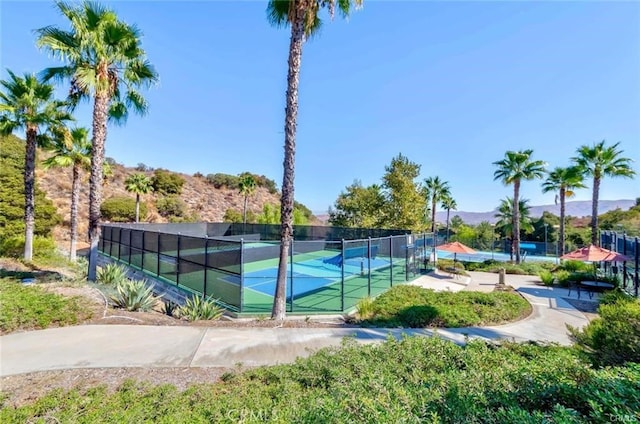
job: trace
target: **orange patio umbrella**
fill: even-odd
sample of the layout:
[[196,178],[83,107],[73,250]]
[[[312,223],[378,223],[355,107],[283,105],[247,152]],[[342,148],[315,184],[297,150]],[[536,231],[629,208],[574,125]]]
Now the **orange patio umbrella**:
[[587,262],[618,262],[629,261],[630,259],[626,256],[613,251],[596,246],[592,244],[568,253],[560,257],[560,259],[584,261]]
[[436,247],[437,250],[441,250],[449,252],[454,253],[454,262],[456,261],[456,257],[457,253],[472,254],[478,253],[475,250],[457,241],[449,243],[447,243]]

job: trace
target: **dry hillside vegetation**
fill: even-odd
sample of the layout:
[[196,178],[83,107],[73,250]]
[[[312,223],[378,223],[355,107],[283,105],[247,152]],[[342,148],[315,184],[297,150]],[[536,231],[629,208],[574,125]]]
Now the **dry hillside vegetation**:
[[[233,209],[242,211],[244,199],[236,189],[216,188],[202,177],[195,177],[184,174],[178,174],[186,180],[180,197],[186,204],[190,213],[194,213],[198,216],[200,221],[213,222],[222,222],[226,209]],[[63,218],[63,224],[54,230],[54,237],[58,240],[67,240],[69,236],[69,220],[71,196],[71,168],[62,168],[44,169],[40,166],[37,172],[37,179],[39,186],[53,202]],[[127,192],[124,187],[124,181],[129,175],[140,172],[132,168],[116,165],[113,170],[113,176],[109,177],[103,188],[103,200],[116,196],[130,196],[134,199],[135,195]],[[82,176],[82,187],[80,196],[78,241],[82,242],[86,241],[88,224],[88,199],[89,195],[88,172],[84,172]],[[266,188],[258,187],[255,192],[248,200],[248,210],[258,214],[262,212],[265,203],[278,204],[280,199],[278,194],[271,194]],[[148,211],[147,217],[141,218],[148,222],[167,222],[167,219],[158,214],[155,207],[155,202],[158,196],[154,194],[142,195],[142,200],[147,203]],[[154,172],[144,172],[147,176],[152,177]]]

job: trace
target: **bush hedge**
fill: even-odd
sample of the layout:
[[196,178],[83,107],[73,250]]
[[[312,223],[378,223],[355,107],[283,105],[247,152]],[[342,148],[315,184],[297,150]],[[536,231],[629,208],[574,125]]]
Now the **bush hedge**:
[[[135,221],[136,202],[134,198],[123,196],[117,196],[104,200],[100,208],[103,219],[114,222],[131,222]],[[140,218],[147,216],[147,208],[146,203],[140,201]]]

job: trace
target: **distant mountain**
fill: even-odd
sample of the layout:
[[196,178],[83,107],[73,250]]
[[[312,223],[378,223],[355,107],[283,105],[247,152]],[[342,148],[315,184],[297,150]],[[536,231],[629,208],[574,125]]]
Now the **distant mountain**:
[[[452,210],[450,214],[450,218],[456,215],[460,216],[466,224],[476,225],[483,221],[487,221],[491,223],[497,222],[494,216],[497,211],[479,212],[456,211]],[[571,201],[566,203],[566,216],[581,217],[591,216],[591,201]],[[625,199],[620,200],[603,200],[599,201],[599,215],[618,208],[623,210],[627,210],[635,205],[635,200]],[[559,216],[559,205],[542,205],[538,206],[531,206],[531,216],[536,218],[542,216],[543,212],[547,211],[555,215]],[[446,223],[446,211],[437,211],[436,216],[436,222]],[[328,225],[328,221],[329,215],[325,213],[314,214],[321,222]]]
[[[457,211],[451,210],[450,217],[457,215],[467,224],[476,225],[483,221],[487,221],[491,223],[497,221],[494,217],[496,211],[482,212],[475,212]],[[581,217],[591,216],[592,201],[571,201],[566,203],[566,216]],[[618,208],[623,210],[627,210],[635,205],[635,200],[625,199],[620,200],[603,200],[599,201],[598,209],[599,215]],[[538,206],[530,206],[531,216],[535,218],[542,216],[544,210],[558,216],[560,205],[542,205]],[[436,221],[446,223],[446,211],[437,211],[436,216]]]

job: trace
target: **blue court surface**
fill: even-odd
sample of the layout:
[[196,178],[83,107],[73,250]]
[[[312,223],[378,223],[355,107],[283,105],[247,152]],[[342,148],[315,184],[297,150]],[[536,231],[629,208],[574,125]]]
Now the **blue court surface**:
[[[477,250],[475,254],[462,254],[460,253],[456,254],[456,260],[463,262],[482,262],[486,260],[494,260],[503,262],[507,262],[511,259],[509,254],[499,252],[481,251]],[[547,261],[556,261],[555,257],[536,256],[527,254],[523,256],[525,262],[528,261],[536,262]],[[454,259],[454,253],[438,250],[437,251],[437,256],[441,259]]]
[[[291,263],[288,264],[287,281],[287,298],[290,299],[292,291],[294,298],[312,292],[340,281],[342,274],[341,268],[323,263],[321,259],[314,259],[293,263],[293,288],[291,288]],[[274,296],[277,277],[277,267],[273,267],[244,274],[244,287],[270,296]],[[345,278],[355,275],[359,275],[363,272],[368,272],[368,259],[346,259],[344,272]],[[391,263],[383,258],[371,259],[371,271],[389,267]],[[237,285],[241,284],[239,276],[226,276],[223,280]]]

